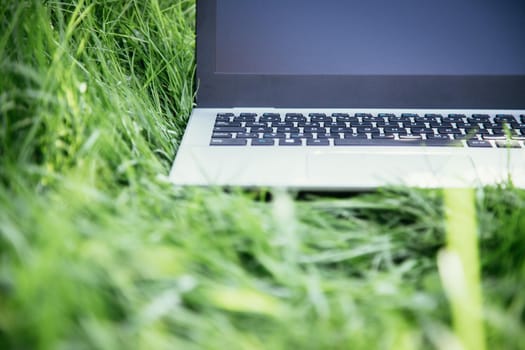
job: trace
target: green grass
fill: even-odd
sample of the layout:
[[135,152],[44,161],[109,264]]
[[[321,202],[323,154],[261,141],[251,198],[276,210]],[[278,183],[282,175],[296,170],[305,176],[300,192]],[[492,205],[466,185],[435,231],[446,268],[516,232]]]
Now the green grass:
[[[442,192],[397,188],[339,198],[317,197],[299,199],[292,193],[270,191],[272,200],[266,201],[268,192],[225,192],[220,189],[175,189],[165,180],[193,102],[194,42],[194,2],[186,0],[106,1],[3,1],[0,5],[0,349],[267,349],[446,349],[485,343],[488,349],[525,349],[525,193],[510,186],[480,189],[463,204],[444,202]],[[479,259],[474,254],[465,270],[481,273],[466,284],[483,294],[472,303],[482,309],[469,341],[458,315],[458,304],[451,293],[454,262],[438,260],[441,250],[454,248],[444,233],[469,236],[459,245],[472,253],[479,242]],[[464,226],[457,218],[450,210],[466,214]]]

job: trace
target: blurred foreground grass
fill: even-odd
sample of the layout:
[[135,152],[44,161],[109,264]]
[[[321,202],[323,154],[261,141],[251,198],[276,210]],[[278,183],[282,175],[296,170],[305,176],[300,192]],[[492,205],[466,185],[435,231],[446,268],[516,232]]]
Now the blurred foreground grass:
[[[447,209],[461,215],[464,208],[457,205],[443,209],[442,191],[392,189],[337,199],[326,198],[294,199],[293,194],[273,192],[271,201],[265,201],[266,193],[225,192],[218,189],[173,189],[165,179],[192,104],[194,2],[185,0],[87,1],[38,1],[0,2],[0,349],[203,349],[371,349],[461,348],[462,337],[443,287],[455,271],[438,272],[437,253],[446,245],[445,220]],[[471,328],[488,348],[525,349],[525,266],[524,262],[525,192],[510,187],[478,189],[474,199],[478,215],[475,224],[479,239],[479,265],[482,296],[481,326]],[[466,222],[474,218],[467,210]]]

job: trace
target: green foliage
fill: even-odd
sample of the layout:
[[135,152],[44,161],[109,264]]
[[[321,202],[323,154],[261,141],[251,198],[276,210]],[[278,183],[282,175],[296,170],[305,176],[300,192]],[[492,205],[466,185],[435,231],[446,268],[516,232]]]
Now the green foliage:
[[[220,189],[174,189],[165,179],[193,103],[195,2],[187,0],[105,1],[26,1],[0,3],[0,348],[5,349],[136,349],[259,349],[299,348],[304,349],[447,348],[456,343],[449,307],[437,270],[436,257],[445,242],[441,191],[391,189],[339,198],[320,197],[296,198],[293,194],[271,191],[272,200],[265,200],[268,192],[225,192]],[[523,348],[525,312],[524,256],[525,192],[509,187],[480,189],[477,196],[485,328],[488,348]]]

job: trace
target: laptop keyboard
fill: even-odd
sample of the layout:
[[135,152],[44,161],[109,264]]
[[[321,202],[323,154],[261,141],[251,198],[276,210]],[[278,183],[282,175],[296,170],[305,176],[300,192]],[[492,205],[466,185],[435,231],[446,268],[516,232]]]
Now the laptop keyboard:
[[303,146],[313,147],[342,146],[430,146],[435,147],[520,148],[524,147],[525,133],[525,115],[517,116],[509,114],[500,114],[493,116],[482,114],[467,115],[463,114],[426,114],[422,115],[410,113],[394,114],[382,113],[378,114],[362,113],[349,114],[345,113],[334,113],[330,115],[323,113],[311,113],[307,115],[299,113],[287,113],[283,115],[276,113],[238,113],[217,113],[210,146],[250,146],[257,147],[280,146],[296,147]]

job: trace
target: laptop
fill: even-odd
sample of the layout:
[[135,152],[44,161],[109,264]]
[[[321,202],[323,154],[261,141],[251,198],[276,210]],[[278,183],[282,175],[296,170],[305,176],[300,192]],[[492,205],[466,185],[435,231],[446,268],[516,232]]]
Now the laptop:
[[471,187],[512,183],[518,187],[525,187],[525,5],[522,0],[440,0],[368,0],[198,0],[196,23],[196,106],[191,115],[170,174],[170,180],[176,185],[252,187],[282,187],[303,190],[366,190],[384,186],[445,187]]

